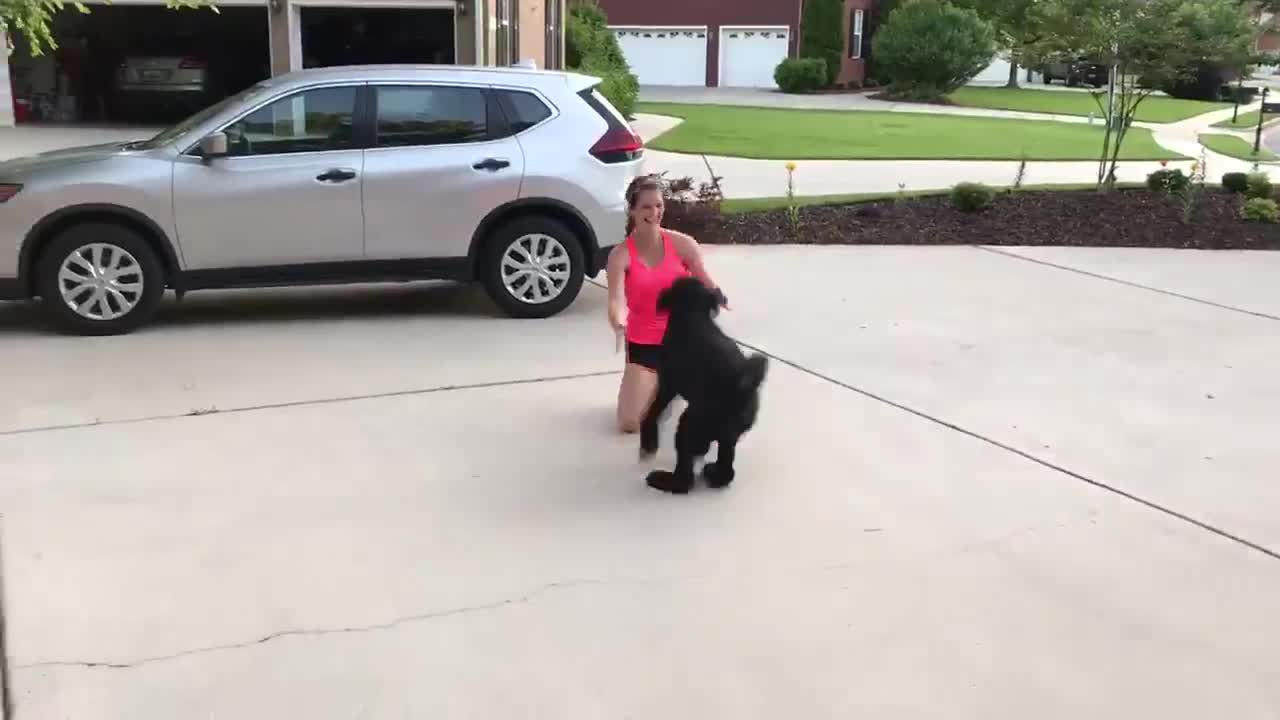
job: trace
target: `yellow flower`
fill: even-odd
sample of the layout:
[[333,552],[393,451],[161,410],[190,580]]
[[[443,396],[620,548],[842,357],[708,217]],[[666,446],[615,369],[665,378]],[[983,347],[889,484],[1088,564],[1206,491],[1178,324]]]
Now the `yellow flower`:
[[793,172],[796,170],[797,166],[795,162],[790,162],[790,161],[786,163],[785,167],[788,172]]

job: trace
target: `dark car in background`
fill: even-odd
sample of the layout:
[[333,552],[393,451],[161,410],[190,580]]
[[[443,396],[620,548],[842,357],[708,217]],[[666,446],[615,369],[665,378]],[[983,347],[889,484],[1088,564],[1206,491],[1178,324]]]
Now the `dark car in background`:
[[1109,77],[1109,70],[1106,65],[1089,62],[1087,58],[1065,58],[1047,63],[1040,68],[1044,84],[1051,84],[1054,80],[1059,80],[1070,86],[1074,87],[1083,84],[1099,88],[1107,85]]

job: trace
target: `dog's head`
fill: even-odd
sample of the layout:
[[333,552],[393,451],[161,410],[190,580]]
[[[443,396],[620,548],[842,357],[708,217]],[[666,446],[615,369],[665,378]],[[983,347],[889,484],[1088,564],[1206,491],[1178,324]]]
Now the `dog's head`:
[[688,315],[705,315],[715,316],[725,301],[725,295],[717,288],[710,288],[696,278],[688,276],[679,278],[659,294],[657,302],[657,310],[669,313],[673,316]]

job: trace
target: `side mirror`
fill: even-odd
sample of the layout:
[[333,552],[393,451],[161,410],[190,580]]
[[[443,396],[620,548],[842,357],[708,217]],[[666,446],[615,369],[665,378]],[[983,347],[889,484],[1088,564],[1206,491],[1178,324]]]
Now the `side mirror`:
[[221,132],[216,132],[204,137],[200,141],[199,146],[203,157],[207,160],[217,157],[228,155],[228,140],[226,134]]

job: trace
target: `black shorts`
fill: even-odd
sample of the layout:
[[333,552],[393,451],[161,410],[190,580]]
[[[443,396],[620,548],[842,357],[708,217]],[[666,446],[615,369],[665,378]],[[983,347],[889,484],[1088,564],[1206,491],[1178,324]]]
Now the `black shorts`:
[[645,367],[656,372],[658,369],[661,356],[661,345],[641,344],[627,341],[627,362]]

